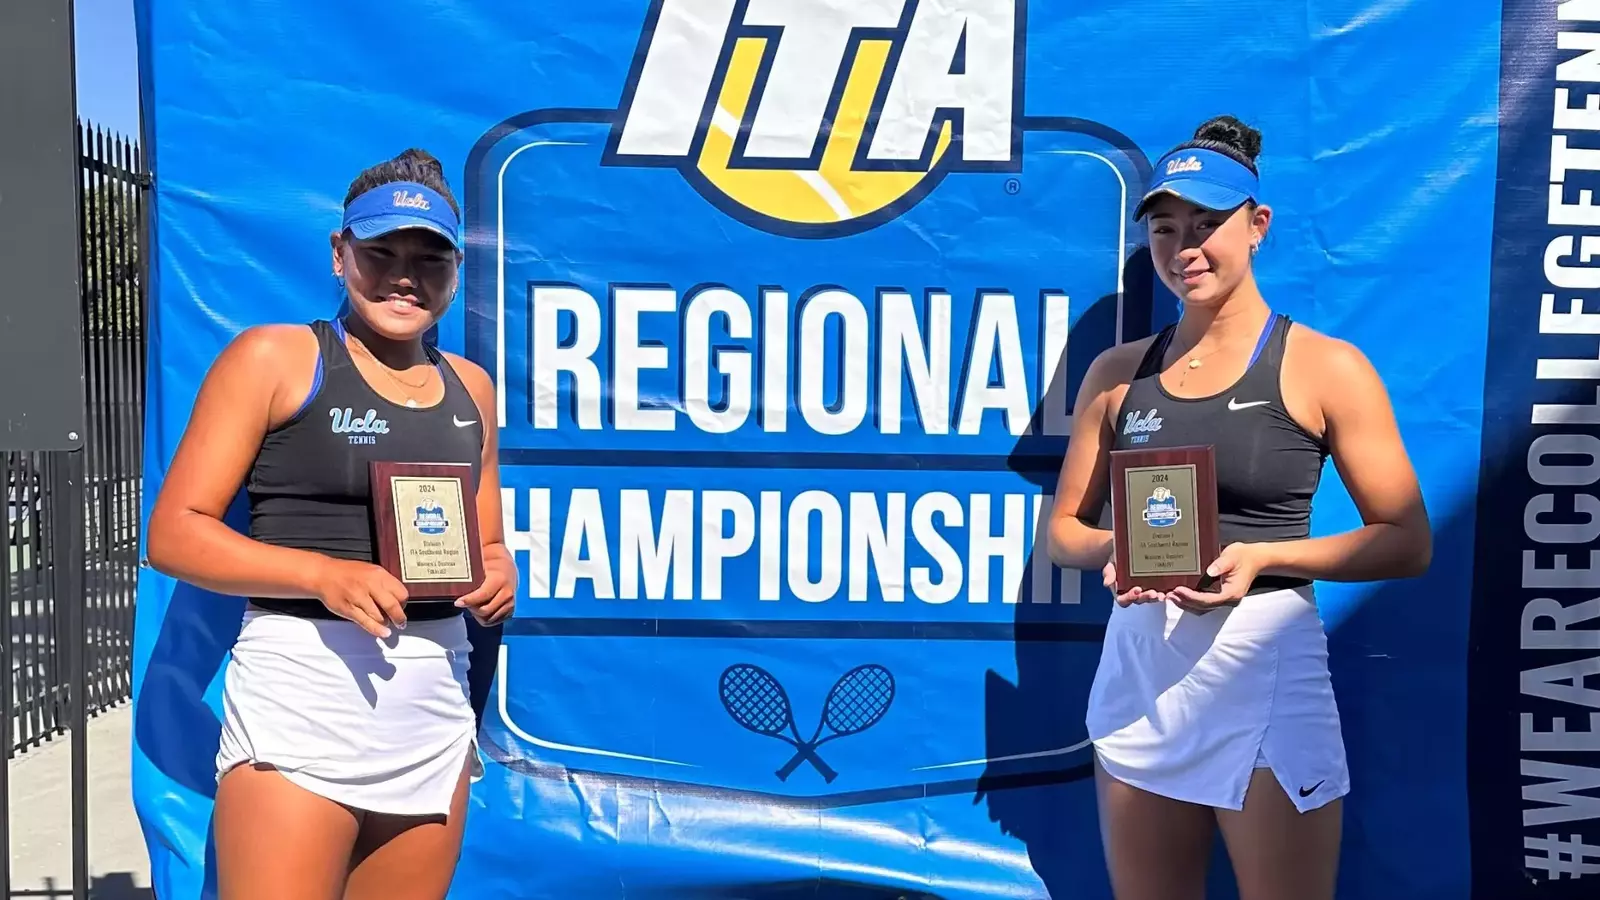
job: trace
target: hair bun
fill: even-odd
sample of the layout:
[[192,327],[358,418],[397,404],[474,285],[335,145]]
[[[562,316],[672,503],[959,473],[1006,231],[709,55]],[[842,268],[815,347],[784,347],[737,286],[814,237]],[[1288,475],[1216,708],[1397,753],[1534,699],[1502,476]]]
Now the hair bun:
[[455,213],[460,216],[460,208],[449,186],[442,163],[432,154],[422,149],[410,148],[393,158],[365,169],[351,184],[345,199],[346,208],[357,197],[369,191],[385,185],[401,182],[419,183],[441,194]]
[[413,167],[417,170],[435,173],[443,177],[443,164],[435,157],[426,151],[416,148],[410,148],[401,153],[394,161],[405,167]]
[[1258,159],[1262,146],[1261,132],[1230,115],[1223,115],[1212,118],[1201,124],[1195,131],[1194,139],[1198,141],[1211,141],[1226,145],[1237,151],[1253,163]]

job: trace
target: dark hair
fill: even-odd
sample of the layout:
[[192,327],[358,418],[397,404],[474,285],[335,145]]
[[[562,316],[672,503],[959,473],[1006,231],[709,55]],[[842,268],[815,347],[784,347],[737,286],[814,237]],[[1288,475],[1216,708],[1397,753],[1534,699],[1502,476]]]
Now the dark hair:
[[389,183],[402,181],[419,183],[442,194],[456,215],[460,217],[460,209],[445,178],[443,167],[437,158],[423,150],[412,148],[405,151],[395,158],[373,166],[363,171],[350,186],[344,202],[346,207],[357,197],[373,189]]
[[1259,175],[1256,164],[1262,148],[1261,132],[1230,115],[1221,115],[1208,120],[1197,127],[1192,140],[1176,146],[1174,150],[1193,148],[1210,150],[1227,156]]

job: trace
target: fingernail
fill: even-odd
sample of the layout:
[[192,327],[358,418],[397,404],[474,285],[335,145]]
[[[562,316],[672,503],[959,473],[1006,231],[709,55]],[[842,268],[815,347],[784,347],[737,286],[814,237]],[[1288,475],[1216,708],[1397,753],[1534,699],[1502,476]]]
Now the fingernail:
[[400,630],[405,630],[407,626],[407,623],[402,621],[402,622],[398,623],[397,628]]
[[465,606],[464,602],[459,599],[454,602],[454,606],[460,608],[464,608]]

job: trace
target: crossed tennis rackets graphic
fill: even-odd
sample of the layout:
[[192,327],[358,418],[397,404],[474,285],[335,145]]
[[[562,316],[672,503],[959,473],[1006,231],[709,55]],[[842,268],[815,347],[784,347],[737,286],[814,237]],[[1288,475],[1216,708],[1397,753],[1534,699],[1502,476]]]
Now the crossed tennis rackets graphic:
[[[895,696],[895,684],[892,674],[880,664],[860,665],[841,676],[829,691],[815,731],[809,740],[801,739],[787,692],[773,675],[756,665],[740,662],[722,672],[719,684],[720,699],[729,715],[741,726],[755,733],[784,741],[796,748],[795,754],[775,775],[784,782],[803,761],[809,762],[829,784],[838,774],[815,752],[819,746],[837,738],[861,733],[879,722],[889,710]],[[824,726],[833,732],[822,737]]]

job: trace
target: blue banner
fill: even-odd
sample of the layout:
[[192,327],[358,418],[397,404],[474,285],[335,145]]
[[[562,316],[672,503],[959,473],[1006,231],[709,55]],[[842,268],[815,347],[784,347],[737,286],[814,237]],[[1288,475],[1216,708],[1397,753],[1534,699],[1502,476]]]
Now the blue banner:
[[[138,0],[148,147],[156,175],[146,496],[153,499],[209,362],[242,327],[331,315],[341,300],[326,254],[347,185],[362,168],[418,145],[444,160],[468,219],[464,288],[439,337],[495,379],[507,539],[522,574],[517,615],[498,633],[475,632],[473,675],[487,773],[474,785],[455,898],[1108,897],[1083,715],[1110,601],[1098,574],[1053,569],[1040,541],[1083,372],[1099,352],[1171,322],[1176,303],[1154,277],[1132,209],[1154,158],[1212,115],[1231,112],[1263,130],[1262,184],[1276,215],[1256,275],[1273,308],[1363,349],[1385,379],[1435,523],[1435,565],[1425,578],[1391,584],[1318,586],[1352,771],[1340,881],[1342,897],[1504,898],[1524,889],[1524,838],[1600,841],[1582,711],[1586,607],[1518,579],[1527,569],[1503,522],[1530,521],[1531,541],[1589,541],[1581,455],[1597,428],[1589,419],[1540,420],[1540,408],[1592,379],[1568,293],[1543,312],[1567,333],[1540,338],[1539,293],[1588,287],[1577,268],[1554,288],[1536,282],[1551,228],[1543,223],[1557,3],[1224,2],[1028,4],[1019,0],[598,0],[561,4],[353,0],[323,9],[271,0],[206,5]],[[134,793],[161,898],[215,896],[209,829],[221,677],[243,605],[145,571],[136,630]],[[1312,527],[1324,535],[1360,519],[1330,465]],[[1576,580],[1588,558],[1538,543],[1538,567]],[[1525,483],[1528,412],[1554,441]],[[1544,48],[1500,69],[1504,33]],[[1568,625],[1567,638],[1527,637],[1535,612]],[[1564,790],[1566,814],[1515,820]],[[1212,896],[1235,894],[1219,844]],[[1586,127],[1582,90],[1573,86],[1569,127]],[[1563,266],[1585,266],[1585,249],[1562,245]],[[1585,3],[1573,1],[1562,28],[1579,31]]]
[[1489,319],[1495,339],[1485,374],[1482,465],[1477,510],[1477,575],[1472,602],[1469,784],[1474,852],[1494,858],[1522,857],[1523,866],[1486,867],[1476,880],[1487,897],[1592,898],[1600,881],[1600,681],[1600,502],[1593,493],[1600,476],[1600,308],[1593,294],[1600,281],[1592,256],[1600,246],[1600,213],[1589,197],[1600,184],[1600,114],[1593,112],[1600,72],[1600,5],[1507,2],[1502,34],[1501,117]]

